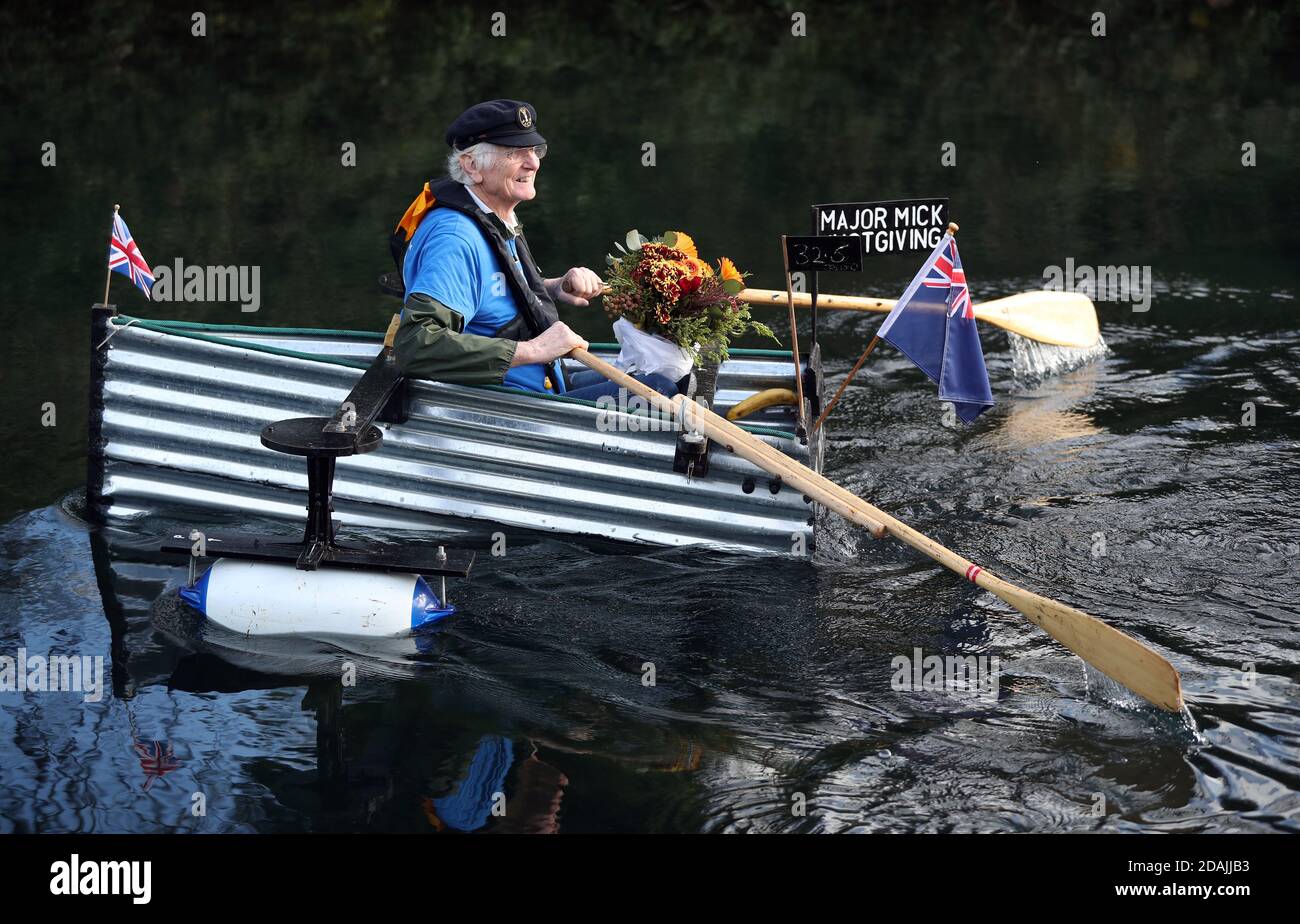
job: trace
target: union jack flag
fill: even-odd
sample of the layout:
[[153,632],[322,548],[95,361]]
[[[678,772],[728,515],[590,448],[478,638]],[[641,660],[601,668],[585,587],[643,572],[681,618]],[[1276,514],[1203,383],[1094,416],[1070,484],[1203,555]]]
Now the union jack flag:
[[115,211],[108,258],[108,269],[126,276],[149,297],[154,280],[152,272],[133,239],[129,230],[119,215]]
[[937,288],[945,287],[949,289],[947,301],[949,306],[948,316],[952,317],[960,312],[960,317],[967,319],[974,319],[973,309],[955,239],[950,239],[947,246],[938,256],[922,284],[928,287]]

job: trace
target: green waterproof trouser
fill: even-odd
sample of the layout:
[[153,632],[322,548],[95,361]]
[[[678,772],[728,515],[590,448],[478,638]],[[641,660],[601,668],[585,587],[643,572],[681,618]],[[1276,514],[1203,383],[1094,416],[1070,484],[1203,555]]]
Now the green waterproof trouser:
[[464,319],[460,313],[421,293],[414,293],[407,300],[402,320],[394,339],[394,357],[398,369],[407,376],[448,383],[472,385],[501,384],[511,365],[518,343],[514,340],[463,333]]

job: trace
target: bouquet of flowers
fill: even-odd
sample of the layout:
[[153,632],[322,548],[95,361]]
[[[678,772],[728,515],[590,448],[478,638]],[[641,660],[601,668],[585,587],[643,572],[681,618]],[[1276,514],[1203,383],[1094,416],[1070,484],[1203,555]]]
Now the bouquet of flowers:
[[702,359],[725,361],[730,339],[752,330],[777,341],[770,328],[752,319],[747,305],[737,297],[744,288],[744,275],[725,256],[714,266],[700,259],[691,236],[679,231],[670,231],[651,241],[633,230],[626,235],[626,247],[616,244],[619,255],[607,255],[609,292],[604,296],[604,310],[612,319],[624,318],[646,334],[658,335],[674,343],[698,365]]

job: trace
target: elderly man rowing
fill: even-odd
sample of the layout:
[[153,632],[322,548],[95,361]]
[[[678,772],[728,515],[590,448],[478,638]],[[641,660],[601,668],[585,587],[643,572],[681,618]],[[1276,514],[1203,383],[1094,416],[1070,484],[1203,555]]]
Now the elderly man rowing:
[[[574,348],[588,344],[557,317],[556,301],[583,307],[603,290],[599,276],[587,267],[573,267],[560,277],[544,278],[533,259],[515,214],[516,207],[537,197],[535,180],[548,145],[537,130],[536,111],[527,103],[511,100],[495,100],[475,105],[460,115],[446,132],[448,178],[427,183],[400,221],[391,243],[405,291],[405,303],[394,345],[396,363],[405,375],[461,384],[497,384],[591,400],[616,393],[618,386],[589,369],[567,376],[558,360]],[[675,384],[653,373],[641,379],[667,396],[677,393]]]

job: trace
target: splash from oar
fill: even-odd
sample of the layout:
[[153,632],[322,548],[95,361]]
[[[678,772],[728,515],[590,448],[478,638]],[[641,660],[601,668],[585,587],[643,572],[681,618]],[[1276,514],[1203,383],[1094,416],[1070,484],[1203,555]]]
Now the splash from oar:
[[1102,359],[1110,350],[1099,333],[1096,344],[1089,347],[1073,347],[1047,344],[1007,331],[1007,337],[1012,358],[1013,377],[1020,383],[1033,383],[1048,377],[1060,375],[1087,364]]

